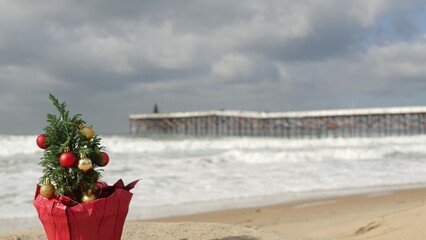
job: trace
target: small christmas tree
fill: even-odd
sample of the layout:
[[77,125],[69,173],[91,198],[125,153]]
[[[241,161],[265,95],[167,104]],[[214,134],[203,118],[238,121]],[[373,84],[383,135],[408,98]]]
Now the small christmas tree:
[[48,126],[44,127],[45,133],[38,136],[36,142],[39,147],[44,150],[44,155],[41,160],[40,164],[43,168],[43,175],[40,180],[42,185],[37,184],[33,202],[48,239],[66,239],[75,240],[86,239],[101,240],[105,239],[120,240],[132,196],[130,190],[134,188],[139,180],[134,181],[127,185],[120,179],[114,185],[109,185],[105,182],[99,181],[101,176],[99,167],[107,166],[109,159],[108,155],[103,151],[104,147],[100,143],[100,139],[90,127],[85,125],[79,113],[71,117],[65,102],[60,103],[51,93],[49,96],[60,115],[47,114],[47,120]]
[[97,187],[96,184],[101,176],[99,168],[108,164],[109,158],[107,154],[101,150],[105,149],[100,143],[101,138],[95,134],[91,127],[84,125],[85,121],[81,119],[81,114],[77,114],[71,117],[69,113],[66,109],[67,105],[65,102],[59,103],[58,99],[50,93],[49,96],[60,115],[47,114],[47,118],[48,126],[44,129],[45,133],[38,136],[37,141],[37,145],[45,151],[40,163],[43,168],[43,175],[39,181],[43,184],[40,190],[40,194],[47,199],[53,196],[62,196],[71,199],[74,205],[83,202],[94,201]]

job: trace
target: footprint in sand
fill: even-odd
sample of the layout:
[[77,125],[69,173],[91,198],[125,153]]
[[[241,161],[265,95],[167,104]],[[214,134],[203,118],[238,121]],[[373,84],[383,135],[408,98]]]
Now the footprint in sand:
[[358,234],[363,234],[377,228],[382,224],[380,223],[378,223],[374,221],[372,222],[371,222],[365,226],[359,228],[355,233],[355,234],[360,235]]

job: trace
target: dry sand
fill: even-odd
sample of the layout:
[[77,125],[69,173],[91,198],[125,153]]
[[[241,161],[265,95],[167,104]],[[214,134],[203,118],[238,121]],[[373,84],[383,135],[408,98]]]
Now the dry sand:
[[[277,239],[281,240],[290,239],[339,239],[412,240],[426,240],[426,189],[414,189],[389,192],[316,200],[264,207],[241,209],[162,219],[146,222],[127,222],[124,230],[123,239],[184,240],[240,240]],[[33,229],[0,235],[0,239],[46,239],[42,229]]]
[[[157,222],[128,222],[125,226],[122,239],[133,240],[137,240],[141,239],[146,240],[257,240],[261,239],[282,240],[309,240],[309,238],[303,238],[285,233],[263,230],[259,229],[259,227],[247,225],[237,225],[214,223],[182,222],[171,223]],[[2,235],[0,235],[0,239],[11,240],[45,240],[46,238],[43,229],[30,229]]]
[[413,189],[390,192],[384,192],[369,194],[301,202],[272,206],[225,211],[173,218],[160,219],[164,222],[176,221],[207,222],[258,226],[261,230],[285,233],[295,236],[306,237],[313,239],[347,239],[402,240],[426,240],[426,189]]

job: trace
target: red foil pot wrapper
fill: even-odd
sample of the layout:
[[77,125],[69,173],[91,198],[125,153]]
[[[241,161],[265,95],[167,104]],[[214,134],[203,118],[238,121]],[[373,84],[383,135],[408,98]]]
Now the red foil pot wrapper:
[[49,240],[120,240],[122,234],[125,220],[129,209],[129,205],[133,194],[129,191],[136,186],[139,179],[125,186],[121,179],[111,187],[104,182],[98,184],[98,189],[101,192],[97,199],[93,201],[72,206],[70,205],[71,201],[65,197],[47,199],[40,195],[40,185],[37,185],[36,193],[33,203],[38,213],[39,218],[43,225],[46,235]]

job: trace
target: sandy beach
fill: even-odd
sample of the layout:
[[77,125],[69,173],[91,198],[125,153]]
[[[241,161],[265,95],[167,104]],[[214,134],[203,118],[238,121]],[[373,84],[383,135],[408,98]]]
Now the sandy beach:
[[217,212],[176,218],[161,219],[166,222],[172,221],[217,222],[230,224],[249,225],[257,226],[263,230],[290,234],[313,239],[375,239],[379,240],[400,239],[426,239],[426,230],[423,226],[426,221],[426,189],[412,189],[408,190],[391,191],[309,201],[264,207]]
[[[124,230],[123,239],[160,239],[164,240],[197,239],[245,240],[264,239],[367,239],[387,240],[398,239],[423,240],[426,238],[426,230],[423,226],[426,221],[426,188],[381,192],[342,197],[310,200],[279,205],[231,210],[168,218],[137,222],[127,222]],[[29,229],[0,235],[0,239],[46,239],[42,229]]]

